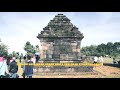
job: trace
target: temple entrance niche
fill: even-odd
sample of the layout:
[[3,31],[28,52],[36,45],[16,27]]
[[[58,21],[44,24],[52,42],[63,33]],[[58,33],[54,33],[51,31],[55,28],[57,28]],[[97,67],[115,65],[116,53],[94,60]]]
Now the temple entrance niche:
[[41,60],[62,60],[60,61],[65,60],[79,60],[81,55],[80,53],[81,41],[84,38],[83,33],[80,32],[76,26],[72,24],[68,18],[64,15],[63,14],[59,14],[57,15],[52,19],[54,20],[50,20],[50,21],[46,27],[44,28],[43,29],[37,37],[40,41],[40,54]]

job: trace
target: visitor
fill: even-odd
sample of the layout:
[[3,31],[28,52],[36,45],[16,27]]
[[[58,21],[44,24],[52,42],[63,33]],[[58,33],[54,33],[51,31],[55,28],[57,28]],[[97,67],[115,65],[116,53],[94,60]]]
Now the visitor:
[[8,67],[6,61],[5,61],[3,56],[1,54],[0,57],[0,78],[9,78],[5,76],[9,75]]
[[26,54],[23,58],[25,61],[27,57],[26,58]]
[[36,63],[36,59],[35,55],[33,55],[31,61],[33,61],[34,65]]
[[114,58],[113,57],[113,62],[114,64],[118,64],[117,60]]
[[36,62],[37,64],[40,59],[39,55],[36,55]]
[[[33,55],[31,61],[33,61],[33,64],[36,64],[36,57],[37,56]],[[34,65],[33,70],[35,73],[36,71],[36,69]]]
[[96,64],[98,60],[98,58],[95,54],[94,61],[94,63],[92,64]]
[[20,55],[20,59],[19,57],[20,60],[19,61],[21,64],[21,61],[22,57]]
[[18,66],[16,60],[15,62],[15,57],[13,57],[12,60],[10,60],[9,70],[10,74],[10,78],[18,78],[19,77],[17,73],[18,71]]
[[30,64],[33,64],[33,60],[32,62],[31,57],[29,54],[27,57],[27,65],[25,65],[25,69],[24,73],[25,77],[30,78],[32,78],[33,74],[33,65]]
[[103,63],[104,61],[102,55],[100,58],[100,62],[103,67]]
[[9,55],[7,58],[7,65],[9,66],[11,58]]
[[[36,58],[36,62],[37,64],[40,60],[40,57],[37,53]],[[35,66],[36,70],[35,68],[36,71],[34,72],[38,72],[38,69],[40,68],[36,67]]]
[[23,69],[23,73],[22,74],[23,78],[25,78],[25,65],[27,61],[26,57],[27,59],[26,54],[23,58],[22,63],[21,61],[22,65],[21,68]]

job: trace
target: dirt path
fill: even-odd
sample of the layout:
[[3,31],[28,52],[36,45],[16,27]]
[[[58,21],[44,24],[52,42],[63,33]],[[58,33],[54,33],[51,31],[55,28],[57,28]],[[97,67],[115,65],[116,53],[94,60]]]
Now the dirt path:
[[108,66],[104,66],[100,67],[97,67],[93,70],[95,70],[102,74],[103,76],[102,77],[115,78],[115,77],[118,78],[116,77],[120,78],[120,68]]

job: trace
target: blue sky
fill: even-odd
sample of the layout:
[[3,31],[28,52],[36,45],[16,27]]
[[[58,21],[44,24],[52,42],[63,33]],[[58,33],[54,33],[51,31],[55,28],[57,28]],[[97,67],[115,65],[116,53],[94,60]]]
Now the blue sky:
[[92,44],[97,45],[102,43],[113,42],[120,42],[120,13],[118,12],[0,12],[0,37],[2,41],[3,42],[9,46],[9,52],[16,51],[21,52],[25,53],[24,52],[23,48],[26,41],[32,41],[30,42],[34,45],[36,45],[40,43],[38,39],[36,37],[40,32],[48,23],[48,22],[54,18],[54,16],[60,13],[66,15],[71,21],[74,25],[76,25],[83,34],[84,35],[84,39],[82,41],[81,46],[88,46]]

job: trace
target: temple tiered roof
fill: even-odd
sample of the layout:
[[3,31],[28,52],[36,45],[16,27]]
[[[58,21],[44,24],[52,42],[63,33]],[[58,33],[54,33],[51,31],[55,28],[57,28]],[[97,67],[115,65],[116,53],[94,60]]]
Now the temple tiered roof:
[[37,38],[41,38],[54,37],[71,37],[82,38],[80,39],[84,38],[83,34],[79,31],[77,27],[70,22],[70,18],[69,20],[65,15],[61,14],[56,15],[53,19],[54,20],[50,20],[50,21],[46,27],[44,28],[43,29],[40,33],[41,34],[38,34]]

